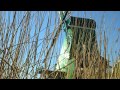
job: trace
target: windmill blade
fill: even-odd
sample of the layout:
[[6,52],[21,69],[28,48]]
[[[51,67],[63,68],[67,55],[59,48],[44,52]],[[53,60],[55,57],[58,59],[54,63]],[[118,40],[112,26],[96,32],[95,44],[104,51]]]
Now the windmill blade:
[[58,11],[59,17],[62,22],[62,19],[64,15],[65,11]]
[[67,20],[71,15],[70,16],[71,12],[72,11],[58,11],[58,14],[61,21],[64,19],[65,16]]

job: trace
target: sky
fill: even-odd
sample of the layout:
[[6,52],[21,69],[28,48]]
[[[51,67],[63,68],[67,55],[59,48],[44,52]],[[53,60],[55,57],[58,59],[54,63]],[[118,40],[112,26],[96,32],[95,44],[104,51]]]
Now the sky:
[[[117,59],[118,57],[118,52],[120,55],[120,44],[119,46],[120,42],[120,11],[72,11],[71,16],[75,16],[80,18],[81,17],[94,19],[96,22],[97,27],[96,28],[96,34],[98,43],[99,45],[100,35],[100,31],[104,32],[102,34],[102,41],[104,38],[104,33],[105,31],[106,35],[108,42],[107,53],[107,57],[109,54],[110,58],[110,62],[111,60],[110,64],[114,63],[112,61]],[[50,27],[50,33],[53,32],[55,25],[54,26],[55,22],[55,18],[59,19],[59,16],[56,11],[49,11],[51,12],[47,11],[43,12],[44,11],[40,11],[40,13],[43,13],[45,19],[44,20],[43,24],[41,28],[41,32],[39,36],[39,40],[39,44],[43,41],[41,40],[40,39],[43,39],[45,34],[45,31],[47,27],[48,18],[50,17],[51,23],[49,27]],[[64,30],[62,30],[58,39],[57,44],[55,48],[55,50],[54,55],[53,55],[51,64],[53,64],[53,66],[56,62],[61,49],[62,43],[64,39],[65,35]],[[32,11],[30,23],[29,28],[31,28],[31,35],[29,36],[33,37],[34,36],[35,26],[36,28],[35,23],[35,22],[37,19],[39,23],[41,17],[37,18],[34,18],[37,16],[35,16],[36,11]],[[5,17],[7,18],[7,24],[10,24],[8,23],[13,22],[12,21],[13,17],[12,19],[13,14],[9,11],[6,15]],[[18,17],[17,16],[18,20],[17,19],[16,23],[18,27],[18,22],[20,22],[19,20],[24,16],[24,12],[22,11],[20,11]],[[104,48],[104,43],[102,43],[102,51],[101,56],[103,56],[104,49],[103,46]],[[37,52],[39,53],[42,48],[42,45],[40,45]],[[45,55],[43,55],[42,59],[44,59]],[[57,23],[57,27],[58,25],[59,23]],[[37,58],[39,58],[38,55]],[[19,36],[19,31],[18,34]],[[17,37],[16,40],[18,39]],[[56,55],[57,52],[57,57]],[[10,18],[10,22],[9,21]],[[58,22],[58,20],[56,21]],[[21,25],[20,27],[22,27]]]
[[[107,38],[107,54],[106,58],[108,59],[109,56],[110,58],[109,57],[110,61],[110,65],[111,65],[115,62],[113,61],[116,61],[118,57],[118,53],[120,53],[120,38],[119,40],[120,36],[120,29],[119,31],[120,25],[120,11],[72,11],[71,16],[73,16],[81,18],[90,18],[95,20],[96,22],[97,27],[96,28],[96,33],[98,44],[99,46],[100,36],[100,30],[102,33],[102,37],[101,56],[105,57],[104,56],[104,31]],[[61,36],[59,36],[59,39],[57,43],[59,49],[58,51],[59,53],[62,45],[62,43],[63,42],[65,35],[64,30],[61,31]],[[52,60],[52,64],[54,63],[55,65],[56,61],[54,57]],[[52,19],[53,18],[54,20],[54,13],[56,13],[52,11],[53,15]],[[45,22],[47,22],[46,20]],[[53,21],[52,23],[54,23]],[[61,43],[60,41],[61,39]],[[59,16],[58,17],[59,19]],[[52,29],[51,30],[52,32]]]
[[[117,60],[115,59],[119,56],[117,55],[120,51],[120,38],[119,40],[120,36],[120,29],[119,31],[120,25],[120,11],[72,11],[71,16],[75,16],[80,18],[81,17],[94,19],[96,22],[97,27],[96,28],[96,34],[98,43],[99,45],[100,35],[100,29],[103,33],[102,34],[102,39],[104,39],[104,31],[105,31],[107,39],[108,39],[108,44],[107,55],[108,53],[110,57],[110,61],[114,60],[112,59]],[[41,28],[41,32],[39,36],[39,39],[42,39],[44,38],[45,32],[45,31],[47,27],[48,18],[50,17],[51,23],[49,27],[50,27],[50,33],[54,30],[55,22],[55,18],[59,18],[59,16],[56,11],[44,11],[46,12],[41,11],[39,12],[43,14],[45,19],[44,20],[43,24]],[[38,13],[36,11],[32,11],[30,23],[30,25],[29,25],[32,31],[31,32],[31,37],[34,36],[35,26],[35,22],[36,18],[34,17],[39,17],[34,13]],[[63,30],[62,30],[57,43],[57,47],[60,47],[55,49],[59,49],[57,50],[60,51],[64,37],[65,37],[65,34]],[[16,18],[19,18],[17,22],[16,22],[18,25],[19,20],[22,19],[22,18],[25,13],[26,12],[20,11],[18,17]],[[9,12],[6,15],[10,16],[10,21],[12,22],[12,18],[11,16],[14,14]],[[104,53],[104,43],[102,43],[102,50]],[[40,51],[42,47],[40,47],[42,46],[38,47],[38,52],[40,52]],[[38,20],[39,22],[41,19],[41,17],[37,18]],[[103,56],[103,52],[101,55]],[[40,44],[41,40],[39,42]],[[53,62],[54,64],[54,59]],[[117,44],[116,42],[117,40]],[[9,25],[9,22],[8,23]],[[43,57],[44,59],[44,56]]]
[[[97,40],[99,45],[100,35],[100,29],[103,33],[102,34],[102,41],[104,38],[104,31],[105,31],[107,39],[108,39],[107,52],[107,57],[109,54],[111,63],[112,65],[112,60],[116,60],[118,57],[118,53],[120,53],[120,30],[119,31],[120,25],[120,11],[74,11],[72,15],[78,17],[82,17],[94,19],[96,21],[97,29],[96,27]],[[103,46],[104,48],[104,43],[102,43],[102,53],[101,55],[103,56],[104,49]],[[100,23],[103,22],[102,24]]]

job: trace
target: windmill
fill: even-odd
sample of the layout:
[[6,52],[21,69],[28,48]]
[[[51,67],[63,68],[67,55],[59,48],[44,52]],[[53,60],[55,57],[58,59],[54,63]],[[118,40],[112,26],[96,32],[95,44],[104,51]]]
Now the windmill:
[[[88,19],[88,18],[79,18],[79,17],[74,17],[70,15],[71,12],[70,11],[58,11],[59,17],[61,22],[62,22],[62,25],[65,32],[66,33],[66,37],[64,38],[63,44],[61,49],[61,52],[60,53],[62,53],[62,55],[59,56],[55,71],[46,70],[46,73],[48,73],[48,77],[52,77],[53,74],[54,77],[56,77],[56,78],[65,78],[65,76],[67,76],[67,78],[69,78],[70,79],[73,78],[74,75],[74,71],[75,71],[75,65],[76,65],[75,58],[78,57],[76,56],[77,54],[76,53],[82,53],[82,51],[84,51],[84,48],[88,49],[88,41],[89,41],[89,38],[91,43],[90,43],[90,46],[89,47],[90,47],[90,51],[92,54],[93,46],[94,46],[94,44],[96,43],[96,33],[95,34],[96,22],[93,19]],[[84,60],[82,61],[81,65],[80,66],[83,67],[83,64],[85,64],[87,66],[87,60],[86,61]],[[85,61],[85,63],[82,62]],[[85,40],[88,40],[88,41]],[[97,47],[97,45],[96,46]],[[91,39],[90,39],[91,38]],[[64,54],[63,53],[64,53]]]
[[[84,41],[86,37],[86,35],[91,35],[86,33],[91,33],[92,40],[90,41],[94,43],[95,43],[96,39],[95,37],[96,37],[95,33],[96,23],[94,20],[85,18],[74,17],[69,15],[69,19],[68,17],[67,19],[63,26],[64,26],[64,29],[66,33],[66,37],[63,43],[62,50],[61,48],[61,53],[66,53],[62,55],[64,56],[60,56],[58,59],[58,62],[56,68],[58,70],[63,72],[67,72],[67,76],[68,78],[72,78],[73,76],[73,75],[75,68],[75,58],[72,51],[73,49],[74,51],[75,47],[77,47],[76,49],[80,51],[82,51],[82,43],[83,43],[87,46],[86,43],[83,42],[85,42],[87,41]],[[66,14],[64,14],[65,12],[59,12],[61,17],[62,17]],[[80,41],[77,39],[81,38],[81,41]],[[87,37],[90,38],[90,36]],[[62,14],[60,13],[64,13]],[[80,34],[82,35],[79,35]]]

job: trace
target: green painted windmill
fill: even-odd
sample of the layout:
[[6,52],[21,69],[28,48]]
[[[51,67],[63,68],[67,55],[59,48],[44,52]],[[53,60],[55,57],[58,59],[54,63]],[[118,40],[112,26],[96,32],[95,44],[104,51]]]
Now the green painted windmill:
[[[96,22],[94,20],[85,18],[82,18],[70,16],[69,11],[58,11],[60,19],[63,23],[62,24],[64,30],[66,34],[65,38],[64,39],[60,54],[56,67],[56,70],[54,72],[55,72],[60,73],[59,75],[62,73],[67,76],[68,79],[72,79],[73,78],[73,74],[75,70],[75,60],[74,56],[72,52],[72,49],[73,51],[75,46],[76,48],[76,50],[83,51],[82,44],[85,44],[87,49],[87,44],[89,43],[84,40],[91,38],[90,37],[92,38],[91,42],[92,42],[90,47],[92,51],[93,42],[94,44],[96,40],[95,30],[96,26]],[[50,70],[46,71],[49,73],[50,73],[54,71],[48,71]],[[60,77],[62,76],[58,76],[59,79],[59,77],[62,78]],[[86,36],[87,34],[87,38]]]
[[[61,54],[58,59],[58,64],[57,62],[56,70],[64,72],[66,72],[68,76],[66,77],[71,78],[73,77],[73,75],[75,68],[75,61],[73,56],[72,58],[71,49],[73,44],[73,40],[77,41],[76,42],[76,46],[77,44],[80,45],[80,44],[83,45],[82,44],[85,39],[86,38],[88,37],[89,40],[90,36],[91,35],[86,33],[91,33],[92,41],[90,41],[94,43],[96,40],[95,36],[96,37],[95,33],[96,23],[95,21],[91,19],[83,18],[74,17],[70,16],[69,18],[65,19],[65,21],[63,25],[64,31],[65,29],[66,36],[63,43],[60,54]],[[64,12],[59,12],[60,17],[61,21],[65,15],[66,12],[62,11]],[[82,47],[83,46],[78,46],[78,50],[79,48],[82,52]],[[78,38],[81,38],[81,40],[79,43]],[[91,45],[91,51],[92,49],[92,43]],[[89,35],[89,36],[86,37],[86,35]],[[86,43],[85,43],[83,44],[88,44]],[[79,35],[80,34],[82,35]]]

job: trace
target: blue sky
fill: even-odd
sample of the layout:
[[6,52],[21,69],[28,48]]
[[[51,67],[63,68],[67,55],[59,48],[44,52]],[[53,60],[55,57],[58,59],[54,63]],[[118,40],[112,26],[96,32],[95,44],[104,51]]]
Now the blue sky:
[[[105,31],[107,39],[108,39],[107,52],[107,57],[109,53],[110,59],[110,61],[115,60],[118,56],[119,51],[120,53],[120,38],[119,40],[120,36],[120,31],[117,30],[120,28],[120,11],[72,11],[71,15],[74,16],[79,17],[90,18],[95,20],[97,25],[96,31],[98,44],[99,44],[100,36],[100,29],[103,33],[102,34],[102,40],[104,40],[104,31]],[[58,16],[56,11],[50,11],[52,12],[47,11],[45,12],[41,12],[39,13],[44,13],[45,16],[43,17],[45,18],[42,26],[40,36],[39,34],[39,39],[43,39],[45,34],[45,31],[47,27],[47,23],[49,17],[51,21],[50,27],[49,25],[50,29],[49,28],[51,34],[52,33],[54,29],[55,25],[55,18],[59,19],[59,16]],[[65,34],[63,30],[62,30],[60,34],[59,39],[57,42],[57,44],[55,48],[56,50],[54,51],[58,51],[58,52],[54,53],[53,56],[56,56],[56,53],[58,54],[57,55],[59,54],[62,44]],[[35,29],[35,18],[37,16],[38,18],[37,14],[36,16],[34,16],[34,18],[31,17],[31,24],[30,26],[32,31],[31,33],[31,37],[34,36],[33,33]],[[57,57],[53,57],[52,58],[52,65],[53,63],[55,64]],[[104,48],[103,49],[104,45],[104,44],[102,41],[102,51],[101,55],[103,56]],[[39,53],[42,47],[43,46],[39,46],[38,50],[38,54]],[[34,14],[37,13],[33,11],[31,15],[36,15]],[[40,16],[38,19],[37,17],[37,20],[41,20]],[[40,43],[43,41],[41,40],[38,42]],[[44,56],[46,55],[43,55],[42,59],[44,59]],[[20,14],[19,18],[21,18],[21,16]],[[117,44],[116,42],[117,39]],[[21,11],[20,13],[21,15]],[[24,13],[23,11],[22,13]],[[57,24],[58,26],[58,23]]]
[[[70,15],[78,17],[90,18],[95,20],[97,25],[96,29],[97,39],[99,45],[100,37],[100,30],[102,33],[102,43],[101,52],[102,50],[101,56],[104,56],[104,31],[105,33],[108,41],[107,46],[107,54],[106,58],[108,59],[108,54],[110,58],[110,64],[112,64],[114,60],[115,61],[117,59],[118,55],[119,52],[120,54],[120,38],[119,40],[120,36],[120,31],[118,30],[120,27],[120,11],[72,11],[72,14]],[[60,35],[62,36],[59,36],[59,39],[57,43],[59,50],[56,51],[60,52],[60,51],[64,37],[65,37],[65,34],[63,30],[62,30]],[[55,65],[56,59],[57,58],[53,58],[52,60],[52,64],[54,63]],[[55,12],[51,12],[53,13],[53,17],[52,17],[54,20],[54,16]],[[46,19],[45,22],[47,22],[46,20],[48,19]],[[53,22],[52,22],[53,24],[55,23]],[[61,44],[60,42],[61,39]],[[52,21],[54,21],[53,19]],[[52,29],[51,30],[52,32]]]
[[[118,30],[120,27],[120,11],[74,11],[73,14],[73,16],[81,17],[90,18],[94,19],[96,22],[97,26],[96,30],[97,38],[98,43],[99,43],[100,37],[100,27],[102,32],[103,32],[102,35],[102,41],[104,38],[103,39],[104,35],[104,30],[106,34],[107,39],[108,37],[107,53],[107,57],[109,53],[111,64],[112,62],[112,60],[116,60],[117,56],[118,58],[118,53],[120,53],[120,31]],[[102,53],[104,50],[104,43],[102,43]],[[103,56],[103,52],[101,55]],[[102,24],[100,23],[103,22]],[[112,48],[112,53],[111,51]]]
[[[110,61],[115,60],[118,56],[118,52],[120,55],[120,38],[119,40],[120,36],[120,29],[119,31],[120,25],[120,11],[72,11],[72,16],[81,17],[90,18],[95,20],[97,25],[96,31],[98,43],[99,45],[100,32],[99,34],[100,30],[103,32],[105,31],[108,41],[107,56],[109,53],[110,59]],[[38,12],[43,14],[45,15],[44,18],[45,18],[43,24],[41,28],[41,31],[39,36],[39,41],[38,45],[39,44],[43,41],[41,40],[40,39],[43,39],[45,34],[45,31],[47,27],[47,22],[49,17],[50,17],[51,23],[49,27],[50,27],[50,33],[53,32],[55,25],[54,26],[55,22],[55,18],[57,18],[58,19],[59,17],[56,11],[50,11],[52,12],[47,11],[45,12],[41,11],[43,12]],[[59,54],[62,44],[65,34],[63,30],[62,30],[60,34],[59,38],[57,42],[57,44],[55,48],[54,55],[53,53],[52,62],[50,62],[54,65],[57,60],[57,58]],[[39,24],[40,24],[41,17],[34,13],[38,13],[36,11],[32,11],[31,16],[31,18],[29,27],[31,30],[30,37],[34,37],[35,25],[37,19]],[[12,17],[13,15],[11,11],[10,11],[6,14],[6,21],[9,25],[9,23],[12,22]],[[20,22],[20,21],[24,15],[26,13],[20,11],[17,16],[18,20],[16,20],[16,25],[17,27]],[[37,52],[39,53],[42,48],[42,43],[38,48]],[[104,50],[104,43],[102,43],[102,53]],[[103,38],[104,34],[102,34],[102,39],[105,39]],[[44,56],[43,54],[42,59],[44,59],[45,54]],[[9,20],[9,16],[10,18],[10,22],[8,21],[7,20]],[[18,34],[19,36],[19,33],[20,29],[19,29]],[[57,25],[58,27],[58,23],[56,23]],[[101,55],[103,56],[103,52]],[[19,26],[22,27],[22,26],[23,25]],[[32,40],[34,38],[30,39]],[[17,43],[16,41],[15,45]],[[39,58],[38,55],[37,58]],[[17,37],[16,40],[18,39]],[[56,55],[57,52],[57,57]],[[36,17],[38,18],[35,18]]]

